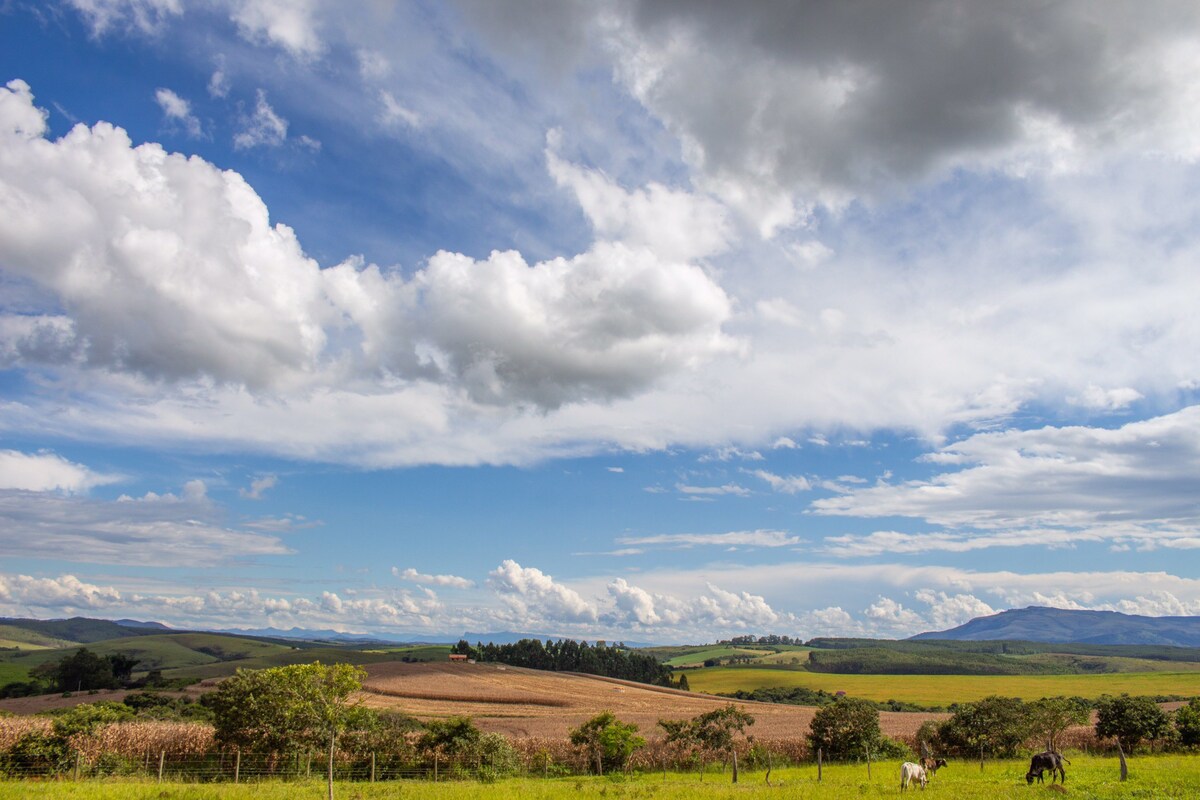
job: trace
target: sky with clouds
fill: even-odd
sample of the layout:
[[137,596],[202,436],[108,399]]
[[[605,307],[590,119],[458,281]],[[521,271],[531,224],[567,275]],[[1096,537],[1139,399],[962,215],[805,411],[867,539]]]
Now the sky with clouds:
[[1160,615],[1200,614],[1200,83],[1200,6],[1185,0],[987,3],[956,0],[743,3],[612,0],[350,4],[325,0],[11,0],[0,5],[0,615],[130,617],[198,627],[328,628],[420,639],[501,630],[649,642],[707,641],[732,634],[905,636],[1030,603]]

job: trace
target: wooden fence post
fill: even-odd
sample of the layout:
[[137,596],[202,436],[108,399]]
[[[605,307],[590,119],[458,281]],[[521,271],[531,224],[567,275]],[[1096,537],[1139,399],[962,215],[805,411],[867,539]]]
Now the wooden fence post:
[[77,749],[76,754],[74,769],[74,780],[78,781],[80,776],[81,757],[81,753]]
[[234,782],[235,784],[239,783],[240,779],[240,749],[235,751],[235,769]]
[[818,782],[821,782],[822,778],[822,773],[823,751],[821,747],[819,747],[817,753],[818,778]]
[[868,778],[869,780],[871,777],[871,753],[869,747],[867,747],[866,750],[867,770]]
[[1120,766],[1120,781],[1126,782],[1128,773],[1126,759],[1119,741],[1117,741]]
[[439,758],[437,752],[434,755],[434,782],[437,782],[438,780]]
[[371,756],[371,765],[370,782],[373,783],[376,781],[376,755],[374,751],[372,751]]
[[162,783],[163,776],[165,757],[165,751],[160,750],[160,756],[158,770],[158,783]]

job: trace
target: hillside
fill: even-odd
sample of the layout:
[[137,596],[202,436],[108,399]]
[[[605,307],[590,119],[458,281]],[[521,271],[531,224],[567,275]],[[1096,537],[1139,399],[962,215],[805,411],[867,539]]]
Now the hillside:
[[1153,617],[1123,614],[1118,612],[1061,609],[1033,606],[1023,609],[1014,609],[974,619],[960,626],[944,631],[923,633],[910,638],[915,641],[937,639],[967,641],[1009,640],[1116,645],[1161,645],[1181,647],[1200,647],[1200,617]]
[[134,626],[107,620],[79,617],[66,619],[44,620],[21,618],[0,618],[0,625],[7,629],[20,629],[44,638],[64,642],[85,644],[114,639],[159,634],[165,632],[163,627],[150,627],[145,623]]

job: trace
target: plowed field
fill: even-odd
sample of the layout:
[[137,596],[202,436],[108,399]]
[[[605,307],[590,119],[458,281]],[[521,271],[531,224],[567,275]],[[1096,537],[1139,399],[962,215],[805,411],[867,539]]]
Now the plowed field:
[[[689,718],[729,703],[729,699],[589,676],[548,672],[483,664],[417,663],[391,662],[367,666],[368,677],[364,685],[367,706],[399,710],[423,719],[454,715],[470,715],[481,729],[519,737],[565,738],[569,730],[602,711],[611,711],[624,721],[637,723],[642,733],[655,738],[657,720]],[[764,703],[738,702],[757,719],[752,731],[756,738],[776,740],[802,739],[808,732],[813,708]],[[881,726],[888,735],[912,737],[923,720],[947,718],[946,714],[881,712]]]

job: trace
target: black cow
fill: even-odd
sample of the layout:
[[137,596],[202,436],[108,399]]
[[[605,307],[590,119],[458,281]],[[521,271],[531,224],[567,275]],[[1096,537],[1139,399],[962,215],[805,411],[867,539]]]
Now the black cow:
[[1071,763],[1059,753],[1052,751],[1046,751],[1032,756],[1030,767],[1026,776],[1028,784],[1032,784],[1036,776],[1038,782],[1044,782],[1043,773],[1047,770],[1051,771],[1052,784],[1059,775],[1065,784],[1065,771],[1063,764]]

